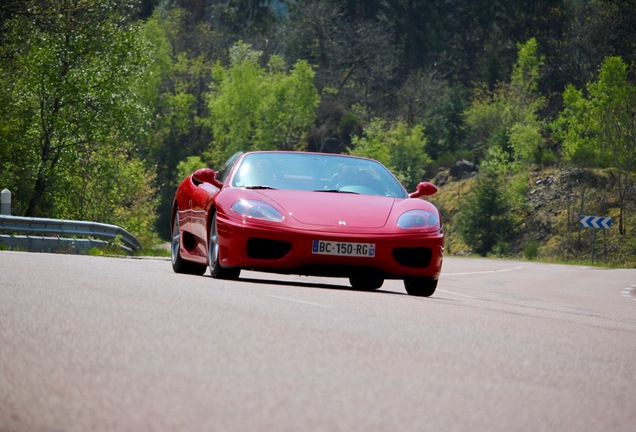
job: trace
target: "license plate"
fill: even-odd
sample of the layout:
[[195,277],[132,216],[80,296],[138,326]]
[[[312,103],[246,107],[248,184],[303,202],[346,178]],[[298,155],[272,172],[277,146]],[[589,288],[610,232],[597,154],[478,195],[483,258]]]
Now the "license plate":
[[326,255],[344,256],[365,257],[375,257],[375,244],[369,243],[336,242],[332,241],[313,240],[312,245],[312,253]]

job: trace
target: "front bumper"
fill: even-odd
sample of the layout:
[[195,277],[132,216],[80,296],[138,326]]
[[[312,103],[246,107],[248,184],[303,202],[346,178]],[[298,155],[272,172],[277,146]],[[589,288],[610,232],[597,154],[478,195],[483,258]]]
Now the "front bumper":
[[[442,230],[432,233],[352,233],[348,232],[330,233],[320,230],[300,230],[279,226],[230,220],[219,221],[220,264],[224,267],[235,267],[280,273],[345,277],[373,272],[387,279],[398,279],[409,277],[439,278],[442,266],[444,237]],[[374,243],[376,248],[375,257],[359,257],[312,254],[312,244],[314,240],[341,242]]]

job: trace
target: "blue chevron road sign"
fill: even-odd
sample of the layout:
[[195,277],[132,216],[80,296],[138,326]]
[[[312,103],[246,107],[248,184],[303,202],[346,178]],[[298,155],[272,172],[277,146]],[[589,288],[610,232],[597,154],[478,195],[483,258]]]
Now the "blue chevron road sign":
[[591,216],[587,216],[581,215],[580,218],[580,227],[594,228],[605,229],[611,228],[612,222],[612,218],[606,217]]

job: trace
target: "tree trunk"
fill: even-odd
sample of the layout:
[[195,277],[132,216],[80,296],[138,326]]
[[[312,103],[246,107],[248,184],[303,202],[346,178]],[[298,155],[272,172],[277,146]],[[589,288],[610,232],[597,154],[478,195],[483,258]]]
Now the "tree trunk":
[[26,217],[33,217],[38,216],[37,211],[38,206],[43,196],[46,189],[46,182],[44,174],[40,168],[35,184],[33,191],[30,198],[28,207],[25,214]]

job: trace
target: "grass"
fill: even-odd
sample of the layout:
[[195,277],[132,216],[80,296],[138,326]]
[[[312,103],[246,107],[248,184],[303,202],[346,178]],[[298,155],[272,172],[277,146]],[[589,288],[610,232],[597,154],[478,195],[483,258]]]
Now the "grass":
[[162,244],[147,248],[143,248],[135,253],[135,256],[139,256],[162,257],[170,257],[171,255],[169,244]]

